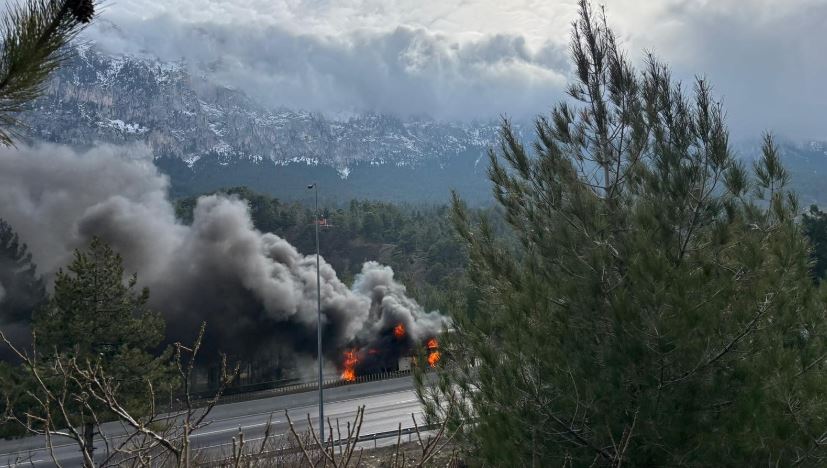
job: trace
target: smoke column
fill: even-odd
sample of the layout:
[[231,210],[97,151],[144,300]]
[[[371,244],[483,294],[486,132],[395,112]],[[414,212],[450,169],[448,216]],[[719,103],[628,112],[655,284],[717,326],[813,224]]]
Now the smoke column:
[[[190,341],[202,321],[208,322],[207,347],[249,357],[275,344],[311,357],[315,352],[316,302],[315,256],[304,256],[282,238],[255,230],[245,201],[220,195],[199,197],[191,226],[180,223],[167,196],[168,180],[153,166],[151,152],[144,146],[98,146],[81,153],[62,146],[43,145],[0,150],[0,216],[9,222],[29,246],[40,271],[48,277],[70,260],[72,249],[87,245],[92,236],[100,236],[122,255],[127,272],[137,272],[140,284],[150,287],[152,307],[166,316],[168,341]],[[383,346],[395,325],[403,323],[407,331],[403,345],[410,346],[438,333],[445,323],[445,318],[436,312],[427,312],[405,294],[405,287],[394,281],[391,268],[367,261],[351,288],[340,281],[332,267],[322,259],[320,272],[324,337],[327,357],[337,363],[342,347],[357,343],[362,346]]]

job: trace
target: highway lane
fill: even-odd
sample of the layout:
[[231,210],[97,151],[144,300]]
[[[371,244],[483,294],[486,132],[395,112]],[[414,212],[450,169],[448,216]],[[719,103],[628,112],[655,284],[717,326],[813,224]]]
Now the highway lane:
[[[272,415],[272,435],[277,438],[289,436],[289,427],[283,411],[287,409],[298,431],[307,430],[308,413],[317,431],[318,409],[316,391],[278,396],[250,401],[217,405],[208,418],[213,422],[191,436],[193,446],[209,455],[229,452],[233,436],[237,435],[239,428],[244,432],[245,440],[254,444],[263,436],[268,419]],[[365,434],[395,430],[401,422],[403,428],[412,426],[411,413],[421,414],[421,408],[416,398],[411,377],[405,377],[325,389],[325,416],[330,418],[335,427],[335,422],[338,417],[344,429],[347,421],[353,419],[359,405],[366,405],[366,411],[361,433]],[[43,439],[38,437],[29,437],[24,439],[0,442],[0,468],[13,466],[15,460],[26,460],[25,465],[54,466]],[[56,442],[55,454],[63,466],[81,466],[81,457],[76,445],[65,439]],[[118,434],[120,429],[116,424],[106,423],[103,430],[111,434]],[[96,444],[97,453],[103,452],[103,444]]]

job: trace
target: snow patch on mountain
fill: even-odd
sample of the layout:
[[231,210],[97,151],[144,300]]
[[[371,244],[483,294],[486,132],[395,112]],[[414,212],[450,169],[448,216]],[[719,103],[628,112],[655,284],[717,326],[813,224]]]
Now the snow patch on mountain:
[[145,133],[149,131],[149,128],[144,127],[137,123],[126,123],[122,120],[118,119],[108,119],[105,121],[98,122],[98,125],[105,127],[112,128],[121,132],[140,135]]
[[442,122],[426,118],[406,119],[375,113],[346,113],[332,117],[299,110],[265,108],[245,95],[244,91],[216,85],[204,77],[191,75],[186,64],[162,62],[151,57],[122,55],[110,56],[102,53],[92,44],[78,45],[71,59],[58,70],[45,95],[35,102],[34,111],[23,116],[32,128],[30,138],[82,146],[94,141],[121,143],[139,141],[147,143],[157,157],[176,158],[193,168],[206,155],[217,154],[226,162],[235,159],[280,165],[292,164],[325,165],[335,168],[342,178],[347,178],[354,164],[364,162],[374,165],[415,166],[433,160],[445,160],[470,151],[482,156],[495,143],[499,126],[498,122],[476,123]]

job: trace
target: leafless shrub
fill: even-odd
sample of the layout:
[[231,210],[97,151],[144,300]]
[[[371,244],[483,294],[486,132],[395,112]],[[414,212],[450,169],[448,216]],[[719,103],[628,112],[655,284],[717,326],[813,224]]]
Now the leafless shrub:
[[[309,446],[296,430],[289,415],[285,412],[293,436],[303,455],[301,466],[313,467],[330,465],[335,468],[360,467],[364,448],[359,446],[359,457],[354,460],[353,455],[359,443],[364,441],[359,439],[364,416],[365,406],[360,406],[352,423],[347,421],[345,437],[342,437],[339,421],[336,422],[338,440],[334,441],[331,420],[327,420],[330,436],[324,444],[316,437],[312,422],[308,414],[309,431],[313,444]],[[423,467],[433,460],[434,456],[443,451],[451,442],[456,432],[446,436],[446,422],[430,430],[421,426],[412,412],[413,430],[416,434],[417,454],[413,456],[403,449],[402,435],[403,430],[400,422],[397,431],[397,439],[388,460],[384,461],[381,466],[390,468]],[[448,463],[454,466],[457,460],[455,452]]]
[[[240,428],[224,453],[210,455],[192,447],[192,434],[210,424],[208,417],[227,387],[238,374],[238,367],[230,371],[223,356],[219,388],[210,400],[198,402],[191,397],[192,375],[205,330],[203,325],[192,347],[175,344],[173,358],[181,393],[178,399],[170,398],[168,405],[161,405],[152,384],[146,381],[145,397],[150,406],[145,414],[137,415],[124,405],[118,381],[107,373],[100,361],[80,363],[77,359],[59,356],[42,361],[35,348],[30,352],[16,348],[0,331],[0,338],[15,353],[32,376],[34,384],[28,394],[37,404],[20,414],[11,413],[9,404],[4,419],[18,424],[30,434],[44,437],[46,449],[55,465],[60,467],[61,463],[55,451],[57,439],[71,440],[81,450],[84,467],[176,467],[267,468],[322,467],[345,468],[364,466],[363,455],[369,438],[360,438],[365,414],[365,406],[359,406],[353,419],[345,422],[327,420],[329,438],[320,441],[309,414],[307,431],[299,433],[285,410],[290,434],[274,436],[272,416],[267,421],[262,438],[248,439]],[[447,434],[445,422],[438,426],[421,426],[412,413],[413,427],[403,431],[411,437],[415,433],[416,451],[403,448],[401,422],[389,459],[382,461],[381,466],[393,468],[425,466],[450,444],[456,433]],[[31,460],[20,459],[10,460],[11,466],[22,466]],[[96,438],[102,448],[101,453],[95,453]]]
[[[137,415],[126,408],[119,390],[119,382],[108,374],[100,362],[80,361],[58,355],[46,362],[40,361],[35,345],[31,353],[17,348],[0,331],[0,338],[20,358],[23,365],[33,376],[34,389],[26,392],[37,404],[20,415],[11,412],[9,403],[3,420],[19,423],[29,434],[44,436],[47,450],[56,466],[61,466],[55,452],[55,439],[69,439],[78,445],[85,467],[131,466],[137,467],[152,466],[190,467],[192,463],[191,434],[209,424],[207,417],[238,372],[238,367],[228,372],[226,357],[222,357],[221,376],[218,390],[204,406],[196,407],[191,396],[192,375],[205,330],[204,323],[193,346],[188,347],[176,342],[173,361],[183,393],[181,410],[160,412],[156,404],[158,398],[151,383],[146,381],[146,397],[149,407],[145,415]],[[115,418],[118,431],[107,432],[102,424],[104,415]],[[94,437],[96,429],[104,448],[102,456],[95,456]]]

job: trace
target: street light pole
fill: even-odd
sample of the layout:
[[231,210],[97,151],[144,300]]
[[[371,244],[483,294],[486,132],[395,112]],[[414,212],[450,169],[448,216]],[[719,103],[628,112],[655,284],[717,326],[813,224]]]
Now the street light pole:
[[318,383],[319,401],[319,420],[320,440],[323,445],[325,443],[324,430],[324,419],[323,378],[322,336],[322,322],[321,309],[320,286],[320,267],[319,244],[319,220],[318,197],[318,182],[308,186],[308,189],[315,188],[315,201],[314,220],[315,230],[316,252],[317,288],[317,352],[319,371]]

